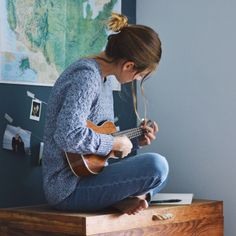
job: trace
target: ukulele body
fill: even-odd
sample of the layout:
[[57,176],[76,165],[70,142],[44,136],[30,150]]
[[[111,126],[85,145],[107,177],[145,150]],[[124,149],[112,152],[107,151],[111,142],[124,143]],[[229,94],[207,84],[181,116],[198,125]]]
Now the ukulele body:
[[[93,154],[83,155],[75,153],[66,152],[65,154],[70,167],[73,173],[77,176],[82,176],[95,175],[100,173],[106,165],[106,163],[108,159],[114,157],[115,159],[115,154],[112,150],[107,156],[101,156]],[[101,134],[111,134],[116,132],[116,127],[113,122],[108,121],[104,122],[101,126],[94,125],[91,121],[87,121],[87,127],[91,129],[95,132]]]

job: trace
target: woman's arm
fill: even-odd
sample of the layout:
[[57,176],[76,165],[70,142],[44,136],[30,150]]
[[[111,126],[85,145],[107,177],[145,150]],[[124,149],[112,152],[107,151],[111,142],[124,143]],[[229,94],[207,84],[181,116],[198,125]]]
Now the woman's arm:
[[71,86],[67,89],[64,101],[58,114],[56,125],[56,129],[54,135],[54,139],[58,146],[63,150],[67,152],[72,152],[84,154],[94,153],[98,155],[106,155],[112,150],[114,137],[110,135],[102,134],[95,133],[92,129],[87,128],[86,125],[87,119],[90,113],[90,110],[95,99],[96,99],[101,88],[101,78],[94,77],[93,71],[87,70],[83,70],[81,71],[77,71],[76,74],[72,80]]

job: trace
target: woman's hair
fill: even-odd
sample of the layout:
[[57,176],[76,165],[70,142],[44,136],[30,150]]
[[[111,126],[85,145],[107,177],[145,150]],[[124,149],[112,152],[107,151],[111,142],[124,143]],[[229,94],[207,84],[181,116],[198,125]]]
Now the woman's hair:
[[[147,69],[151,72],[155,70],[160,61],[162,53],[161,42],[157,33],[151,28],[147,26],[141,25],[128,24],[128,18],[122,14],[113,13],[107,23],[108,29],[113,32],[108,37],[108,41],[105,49],[105,53],[112,61],[105,60],[109,63],[118,62],[121,60],[130,61],[134,62],[134,70],[139,73]],[[143,83],[147,78],[148,75],[142,78],[140,85],[142,95],[144,99],[144,117],[146,120],[147,106],[147,100],[145,96],[144,91]],[[141,122],[141,119],[137,111],[137,101],[136,97],[135,86],[132,81],[132,92],[134,109],[137,117]]]
[[161,58],[162,51],[161,48],[161,42],[158,35],[154,30],[149,27],[142,25],[138,25],[128,24],[128,18],[122,14],[113,13],[107,23],[108,29],[115,33],[113,33],[108,36],[108,41],[105,50],[106,55],[114,61],[118,62],[119,60],[123,59],[134,62],[134,69],[138,72],[144,71],[145,69],[149,69],[152,71],[155,69]]

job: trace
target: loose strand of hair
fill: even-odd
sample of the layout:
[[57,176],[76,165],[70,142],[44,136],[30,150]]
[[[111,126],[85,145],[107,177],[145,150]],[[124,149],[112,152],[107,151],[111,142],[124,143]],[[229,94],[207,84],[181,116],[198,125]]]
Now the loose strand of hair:
[[144,118],[146,121],[147,117],[147,112],[148,100],[146,96],[144,91],[144,87],[143,84],[148,77],[145,77],[141,80],[140,87],[143,100],[144,110]]
[[142,120],[140,117],[140,116],[137,110],[137,100],[135,88],[134,83],[134,81],[132,81],[131,86],[132,92],[133,104],[135,113],[137,118],[138,118],[139,122],[143,121]]

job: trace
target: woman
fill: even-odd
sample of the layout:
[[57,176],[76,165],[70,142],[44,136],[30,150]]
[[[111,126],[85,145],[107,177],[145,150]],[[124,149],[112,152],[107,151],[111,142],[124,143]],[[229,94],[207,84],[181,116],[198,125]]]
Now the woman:
[[[168,173],[168,164],[164,157],[154,153],[148,153],[124,159],[131,152],[133,144],[126,136],[116,137],[105,134],[98,134],[86,126],[87,119],[97,124],[105,120],[114,121],[112,88],[108,76],[115,75],[118,81],[122,84],[138,80],[143,80],[156,69],[161,57],[161,43],[157,34],[149,27],[138,25],[129,25],[126,17],[118,14],[113,14],[108,23],[109,29],[116,33],[110,35],[104,52],[92,57],[78,60],[67,68],[60,76],[52,90],[48,105],[44,139],[45,145],[43,161],[44,190],[49,203],[57,209],[86,212],[100,210],[110,206],[124,213],[134,214],[148,207],[148,203],[152,195],[160,191],[166,180]],[[118,151],[123,154],[118,161],[111,161],[100,174],[83,177],[77,177],[71,171],[65,157],[65,152],[84,154],[94,154],[105,156],[112,151]],[[146,132],[138,142],[139,146],[148,145],[154,140],[158,128],[155,122],[152,128],[142,124]]]

